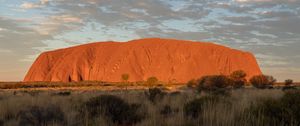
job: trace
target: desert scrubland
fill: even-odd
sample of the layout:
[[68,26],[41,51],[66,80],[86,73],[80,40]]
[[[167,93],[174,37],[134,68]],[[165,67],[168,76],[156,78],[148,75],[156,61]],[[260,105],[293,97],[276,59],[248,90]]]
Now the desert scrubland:
[[[16,89],[0,89],[0,125],[9,126],[22,125],[41,125],[58,126],[62,125],[71,126],[109,125],[116,126],[122,125],[123,126],[187,126],[214,126],[243,125],[247,126],[272,125],[296,126],[300,124],[300,93],[296,87],[289,88],[283,87],[278,87],[256,88],[251,86],[238,88],[214,86],[207,87],[198,81],[195,85],[188,84],[179,86],[176,88],[172,88],[160,84],[146,88],[131,88],[128,85],[110,90],[102,90],[106,88],[95,88],[95,84],[88,85],[85,87],[79,87],[68,89],[60,87],[28,87]],[[110,86],[108,84],[102,87]]]

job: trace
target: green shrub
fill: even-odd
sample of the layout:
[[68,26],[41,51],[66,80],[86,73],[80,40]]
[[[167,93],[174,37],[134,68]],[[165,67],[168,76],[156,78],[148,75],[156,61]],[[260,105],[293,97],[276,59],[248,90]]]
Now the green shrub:
[[158,100],[164,99],[162,98],[167,94],[160,89],[158,88],[149,88],[147,93],[146,91],[145,93],[146,97],[153,103],[156,103],[157,99]]
[[92,98],[84,104],[85,107],[90,117],[96,117],[100,115],[101,115],[105,116],[108,120],[116,124],[123,125],[132,125],[136,123],[141,121],[144,117],[144,115],[138,112],[138,111],[141,106],[142,105],[134,104],[129,104],[122,99],[116,96],[110,95],[103,95],[96,97]]
[[203,91],[209,93],[209,94],[218,95],[228,95],[229,93],[228,87],[229,87],[232,82],[231,81],[229,78],[223,75],[213,75],[209,76],[205,76],[200,79],[199,82],[197,89],[199,92]]
[[276,81],[276,79],[271,76],[265,75],[256,75],[258,76],[254,76],[250,79],[250,83],[255,87],[259,89],[262,89],[271,88]]
[[52,105],[50,105],[46,107],[35,106],[31,106],[24,110],[21,110],[18,114],[19,125],[26,126],[41,126],[55,123],[56,124],[64,124],[64,114],[60,108],[56,106]]

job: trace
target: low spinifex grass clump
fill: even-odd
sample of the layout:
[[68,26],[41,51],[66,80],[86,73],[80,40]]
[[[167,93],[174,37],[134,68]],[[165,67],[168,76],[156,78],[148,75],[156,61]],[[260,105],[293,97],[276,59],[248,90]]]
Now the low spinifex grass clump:
[[191,92],[188,90],[182,90],[178,92],[167,92],[155,87],[155,89],[140,91],[135,90],[119,91],[112,91],[108,92],[104,91],[40,91],[37,93],[31,93],[31,91],[4,91],[0,92],[0,125],[8,126],[23,125],[62,125],[66,126],[87,125],[120,125],[151,126],[155,125],[162,126],[200,126],[205,125],[205,126],[252,125],[283,125],[292,126],[299,125],[300,111],[300,94],[298,90],[288,91],[283,91],[279,89],[256,89],[252,88],[227,90],[225,95],[208,92]]

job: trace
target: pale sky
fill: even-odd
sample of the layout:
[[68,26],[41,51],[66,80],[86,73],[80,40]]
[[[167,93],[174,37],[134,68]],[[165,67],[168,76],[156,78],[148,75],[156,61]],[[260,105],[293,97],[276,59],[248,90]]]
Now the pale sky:
[[92,42],[112,40],[117,41],[125,41],[142,38],[148,38],[152,37],[215,42],[227,46],[238,49],[252,52],[256,57],[263,72],[266,74],[272,75],[280,81],[290,78],[300,82],[300,0],[0,0],[0,81],[21,81],[34,60],[41,52],[61,48]]

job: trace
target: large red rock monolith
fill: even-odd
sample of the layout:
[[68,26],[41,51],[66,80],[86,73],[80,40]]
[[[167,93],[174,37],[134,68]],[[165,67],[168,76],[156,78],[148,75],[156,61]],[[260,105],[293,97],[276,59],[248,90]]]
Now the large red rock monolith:
[[238,50],[207,42],[197,42],[177,40],[152,38],[150,39],[143,39],[126,42],[99,42],[46,52],[42,53],[33,64],[25,77],[24,81],[28,82],[39,81],[61,81],[65,82],[74,81],[84,81],[88,80],[93,81],[97,80],[98,81],[117,82],[121,81],[121,75],[126,73],[130,75],[129,81],[141,81],[145,80],[149,77],[154,76],[160,80],[166,82],[170,81],[185,82],[205,75],[222,74],[227,75],[236,70],[243,70],[248,74],[247,78],[252,77],[250,76],[261,74],[261,71],[257,63],[255,58],[251,53]]

